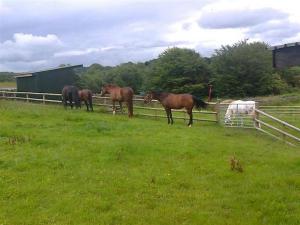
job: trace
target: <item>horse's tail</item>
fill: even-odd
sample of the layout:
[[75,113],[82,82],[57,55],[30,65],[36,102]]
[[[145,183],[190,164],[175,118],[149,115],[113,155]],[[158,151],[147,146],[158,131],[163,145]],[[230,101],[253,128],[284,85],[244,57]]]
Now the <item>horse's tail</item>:
[[209,105],[207,103],[200,99],[195,96],[193,96],[194,105],[199,109],[200,108],[205,108]]

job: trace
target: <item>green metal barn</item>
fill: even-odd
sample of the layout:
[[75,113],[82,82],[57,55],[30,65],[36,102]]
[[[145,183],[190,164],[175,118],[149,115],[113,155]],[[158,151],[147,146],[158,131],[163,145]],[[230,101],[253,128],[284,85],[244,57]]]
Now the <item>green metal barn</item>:
[[16,76],[17,88],[17,92],[29,92],[50,93],[61,93],[62,88],[66,85],[74,85],[76,81],[77,77],[76,71],[83,69],[83,65],[75,65],[71,66],[60,67],[52,69],[34,72],[20,74]]

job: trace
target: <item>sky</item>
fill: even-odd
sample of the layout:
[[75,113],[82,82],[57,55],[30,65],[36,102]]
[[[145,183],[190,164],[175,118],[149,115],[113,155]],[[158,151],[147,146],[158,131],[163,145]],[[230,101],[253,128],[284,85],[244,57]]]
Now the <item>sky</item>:
[[172,47],[179,47],[195,49],[202,56],[209,57],[219,48],[223,45],[230,45],[246,39],[250,42],[257,41],[263,41],[271,45],[277,45],[300,41],[300,2],[292,0],[162,0],[61,0],[0,0],[0,71],[23,72],[33,71],[56,67],[61,64],[83,64],[87,66],[95,63],[99,63],[105,66],[112,66],[128,62],[143,62],[156,58],[165,50]]

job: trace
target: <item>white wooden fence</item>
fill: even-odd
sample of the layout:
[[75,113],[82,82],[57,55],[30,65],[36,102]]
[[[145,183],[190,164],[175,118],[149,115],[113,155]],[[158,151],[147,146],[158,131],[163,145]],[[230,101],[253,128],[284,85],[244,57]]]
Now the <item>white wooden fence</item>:
[[[260,109],[268,110],[272,112],[278,112],[284,114],[298,114],[298,110],[300,110],[300,106],[260,106],[260,108],[255,110],[256,114],[254,118],[250,116],[240,115],[233,119],[233,124],[229,125],[224,124],[224,117],[228,104],[213,103],[209,103],[211,107],[213,107],[215,111],[193,111],[194,114],[201,114],[200,118],[193,118],[196,121],[219,122],[227,127],[254,128],[276,139],[282,140],[291,145],[295,145],[300,144],[300,129],[297,127],[277,118]],[[7,91],[0,90],[0,99],[22,100],[28,102],[55,103],[61,103],[61,94],[25,92]],[[134,101],[134,111],[135,115],[158,118],[166,118],[164,110],[157,101],[154,100],[150,105],[144,105],[143,100],[140,96],[135,96]],[[94,105],[111,108],[112,104],[109,97],[102,97],[98,95],[93,96]],[[176,115],[173,116],[174,119],[178,119],[189,120],[184,110],[172,110]],[[205,116],[203,115],[210,116],[210,118],[201,118]],[[276,127],[275,123],[282,127],[280,128]]]
[[[23,100],[28,102],[32,101],[32,102],[53,103],[61,103],[62,101],[61,94],[45,93],[26,92],[6,91],[0,91],[0,98],[6,99],[19,100]],[[142,96],[134,96],[133,102],[134,104],[134,114],[140,116],[159,118],[167,118],[164,110],[159,103],[155,100],[150,104],[145,105]],[[206,115],[206,118],[201,118],[204,116],[194,117],[193,120],[195,121],[218,122],[218,113],[213,111],[202,111],[194,110],[192,114],[201,115]],[[107,107],[111,110],[112,103],[109,97],[102,97],[98,95],[93,95],[93,105],[98,106]],[[172,110],[175,114],[172,119],[179,119],[188,120],[185,110]],[[118,104],[115,105],[118,106]]]

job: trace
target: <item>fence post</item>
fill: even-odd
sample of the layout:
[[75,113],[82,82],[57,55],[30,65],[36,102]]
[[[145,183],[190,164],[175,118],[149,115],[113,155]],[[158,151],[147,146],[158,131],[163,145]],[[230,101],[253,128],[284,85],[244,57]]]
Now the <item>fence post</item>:
[[43,94],[43,104],[45,104],[45,94]]
[[[256,119],[259,120],[259,112],[255,111],[254,120],[254,125],[256,128],[260,128],[261,127],[260,123],[256,121]],[[255,108],[259,110],[259,103],[257,102],[255,102]]]
[[216,117],[216,122],[220,124],[220,101],[218,100],[215,106],[215,107],[216,115],[215,113]]
[[26,96],[26,102],[29,102],[28,95],[27,93]]

